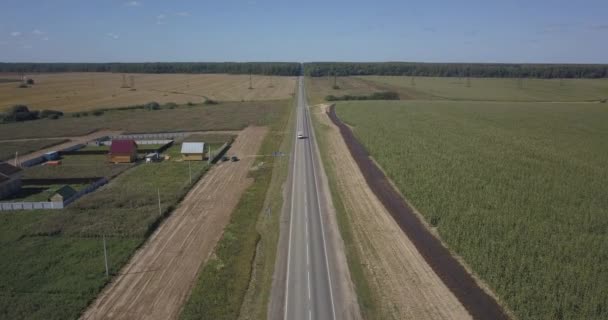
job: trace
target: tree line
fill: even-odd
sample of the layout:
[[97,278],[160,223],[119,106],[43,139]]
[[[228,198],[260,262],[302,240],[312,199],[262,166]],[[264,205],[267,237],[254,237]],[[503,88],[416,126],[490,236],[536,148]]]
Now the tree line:
[[245,74],[289,76],[296,76],[301,74],[301,63],[279,62],[216,62],[212,63],[204,62],[154,62],[152,63],[0,63],[0,72],[35,73],[76,72],[106,72],[129,73],[191,73],[195,74],[210,73]]
[[467,77],[528,78],[608,78],[608,65],[576,64],[495,64],[473,63],[423,63],[401,62],[358,63],[340,62],[317,62],[304,64],[304,74],[311,77],[331,76],[370,75],[407,76]]

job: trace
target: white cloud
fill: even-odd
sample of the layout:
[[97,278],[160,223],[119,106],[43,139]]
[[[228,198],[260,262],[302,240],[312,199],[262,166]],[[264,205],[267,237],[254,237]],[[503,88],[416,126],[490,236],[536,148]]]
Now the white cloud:
[[136,7],[141,5],[141,2],[137,1],[129,1],[124,4],[126,6],[132,7]]
[[36,29],[32,31],[32,34],[40,36],[40,35],[44,35],[45,33],[45,32],[38,30],[40,29]]
[[45,37],[41,40],[48,41],[49,39],[49,37]]
[[22,35],[22,33],[17,31],[13,31],[15,32],[11,32],[10,35],[13,37],[18,37]]
[[159,14],[156,18],[156,24],[158,25],[162,25],[166,23],[166,15],[164,14]]
[[178,12],[174,14],[177,16],[186,17],[190,16],[190,13],[185,11],[181,12]]
[[118,34],[112,33],[106,33],[106,37],[107,36],[113,39],[119,39],[120,36]]

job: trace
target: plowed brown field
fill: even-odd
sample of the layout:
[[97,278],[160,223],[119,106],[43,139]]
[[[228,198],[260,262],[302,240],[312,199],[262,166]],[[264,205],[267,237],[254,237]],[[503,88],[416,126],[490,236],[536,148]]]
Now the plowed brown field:
[[0,83],[0,111],[16,104],[25,104],[36,110],[51,109],[70,112],[142,104],[155,101],[161,104],[171,102],[182,104],[190,102],[201,103],[207,97],[214,100],[227,101],[275,100],[288,98],[294,93],[295,77],[267,76],[252,76],[252,85],[253,89],[249,89],[249,75],[203,74],[126,74],[126,84],[130,87],[130,76],[134,79],[134,91],[129,88],[121,88],[124,74],[114,73],[59,73],[55,74],[39,74],[27,75],[35,80],[35,84],[29,88],[17,88],[18,82]]

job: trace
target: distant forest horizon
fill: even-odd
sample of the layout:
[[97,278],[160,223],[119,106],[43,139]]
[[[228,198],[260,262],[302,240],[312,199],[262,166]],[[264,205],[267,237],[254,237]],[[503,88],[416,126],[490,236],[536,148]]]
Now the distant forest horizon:
[[465,77],[520,78],[608,78],[608,64],[568,64],[500,63],[435,63],[413,62],[308,62],[304,63],[294,62],[168,62],[116,63],[34,63],[23,62],[19,63],[0,63],[0,73],[48,73],[71,72],[104,72],[127,73],[176,73],[209,74],[217,73],[292,76],[304,75],[313,77],[334,76],[375,75],[406,76]]

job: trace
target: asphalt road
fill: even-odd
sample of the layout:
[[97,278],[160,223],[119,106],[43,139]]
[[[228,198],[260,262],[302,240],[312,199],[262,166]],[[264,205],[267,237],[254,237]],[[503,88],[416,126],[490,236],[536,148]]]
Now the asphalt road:
[[288,247],[285,288],[284,319],[294,320],[303,319],[336,319],[336,308],[334,304],[334,294],[332,290],[331,269],[329,264],[326,240],[326,233],[321,216],[321,206],[319,200],[319,188],[318,173],[314,171],[319,167],[318,158],[315,153],[316,147],[310,117],[307,107],[302,77],[298,82],[298,99],[296,132],[302,132],[305,138],[301,140],[294,136],[295,142],[291,192],[290,221],[288,237]]

